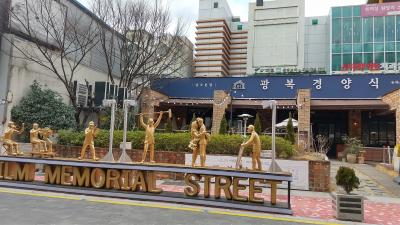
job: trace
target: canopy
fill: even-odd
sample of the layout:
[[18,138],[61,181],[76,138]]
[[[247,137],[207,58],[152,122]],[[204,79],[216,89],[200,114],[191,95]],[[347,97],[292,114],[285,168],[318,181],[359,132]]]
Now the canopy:
[[[283,121],[275,125],[276,128],[286,128],[289,120],[289,119],[290,118],[286,119]],[[298,121],[292,118],[293,127],[297,127],[298,125]]]

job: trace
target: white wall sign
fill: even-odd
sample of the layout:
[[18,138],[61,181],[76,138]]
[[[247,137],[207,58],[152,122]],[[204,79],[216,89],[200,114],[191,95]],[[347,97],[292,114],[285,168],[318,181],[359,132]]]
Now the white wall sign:
[[[309,190],[309,166],[308,161],[281,160],[277,160],[277,162],[284,172],[291,172],[293,176],[292,188],[302,190]],[[237,157],[233,156],[229,156],[207,155],[206,166],[211,167],[223,167],[234,168],[236,164]],[[242,157],[242,164],[244,168],[251,168],[251,157]],[[264,170],[268,169],[271,163],[271,159],[262,159],[262,165]],[[185,165],[191,165],[192,159],[192,154],[185,154]],[[197,164],[199,164],[200,157],[197,160]],[[282,184],[285,186],[287,184]]]

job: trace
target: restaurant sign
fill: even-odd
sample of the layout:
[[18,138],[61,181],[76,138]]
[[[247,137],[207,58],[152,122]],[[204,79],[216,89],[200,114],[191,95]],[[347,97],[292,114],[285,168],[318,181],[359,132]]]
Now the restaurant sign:
[[352,72],[371,73],[395,73],[400,71],[400,63],[358,63],[354,64],[343,64],[341,68],[341,71],[333,71],[334,74],[340,74]]
[[382,16],[399,15],[400,13],[400,3],[398,2],[391,2],[393,3],[374,4],[370,4],[362,5],[361,8],[361,17],[365,17]]

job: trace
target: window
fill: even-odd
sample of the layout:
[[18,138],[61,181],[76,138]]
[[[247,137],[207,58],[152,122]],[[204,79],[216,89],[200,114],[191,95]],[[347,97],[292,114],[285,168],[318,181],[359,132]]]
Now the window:
[[364,42],[372,42],[373,40],[373,24],[372,17],[368,17],[370,18],[365,18],[363,21],[363,38]]
[[395,51],[395,42],[386,42],[386,46],[385,51]]
[[352,8],[351,6],[349,7],[343,7],[342,10],[342,17],[352,17]]
[[353,54],[353,63],[355,64],[362,63],[362,54],[360,53],[358,54]]
[[242,30],[243,29],[243,25],[238,25],[237,28],[237,30]]
[[341,19],[333,19],[332,22],[333,20],[332,29],[332,40],[333,44],[340,44],[341,42]]
[[345,18],[347,19],[343,19],[343,43],[352,43],[352,19],[350,18]]
[[396,28],[397,26],[396,30],[396,34],[397,32],[396,37],[397,41],[400,41],[400,16],[396,16]]
[[384,53],[382,52],[376,52],[378,53],[374,53],[375,61],[374,59],[375,63],[380,63],[378,64],[384,63]]
[[332,17],[335,18],[341,17],[341,9],[343,8],[339,7],[333,7],[332,10]]
[[339,54],[333,54],[332,59],[332,70],[335,71],[340,71],[341,69],[342,64],[341,63],[341,55]]
[[214,2],[214,8],[218,8],[218,2]]
[[359,6],[354,6],[353,9],[353,17],[359,17],[361,14],[361,7]]
[[393,52],[386,52],[386,63],[394,63],[396,61],[395,57],[395,53]]
[[312,25],[318,25],[318,19],[312,19]]
[[343,54],[343,64],[352,64],[352,54]]
[[332,53],[341,53],[341,47],[343,47],[339,44],[335,44],[333,45],[332,46]]
[[383,42],[384,40],[384,30],[383,17],[374,17],[374,42]]
[[364,53],[363,62],[364,63],[372,63],[373,61],[373,54],[371,53]]
[[361,18],[353,18],[353,43],[361,43],[361,36],[362,38],[361,34],[362,30]]
[[353,47],[353,52],[362,52],[362,46],[364,45],[360,44],[354,44]]
[[382,51],[383,53],[384,49],[384,44],[382,43],[375,43],[374,46],[374,52],[381,52]]
[[351,53],[352,51],[352,44],[344,44],[343,47],[343,53]]
[[385,37],[386,41],[394,41],[395,39],[395,17],[393,16],[389,16],[385,17],[385,23],[386,33]]
[[365,52],[373,52],[373,44],[365,44],[363,45],[364,49],[363,47],[364,51]]

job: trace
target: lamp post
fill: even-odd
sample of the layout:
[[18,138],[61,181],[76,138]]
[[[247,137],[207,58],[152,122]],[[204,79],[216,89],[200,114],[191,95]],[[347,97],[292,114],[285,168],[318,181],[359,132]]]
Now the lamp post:
[[126,152],[126,140],[127,132],[128,116],[128,112],[130,107],[133,106],[133,107],[137,105],[137,102],[134,100],[124,100],[123,105],[124,114],[123,135],[123,140],[122,153],[120,158],[118,161],[118,162],[123,163],[127,163],[132,162],[131,158],[129,156]]
[[271,142],[272,148],[272,156],[271,165],[269,169],[270,172],[278,172],[282,171],[276,161],[276,123],[276,108],[277,102],[274,100],[270,100],[272,101],[263,101],[262,104],[263,109],[270,108],[272,109],[272,144]]
[[110,127],[109,146],[109,151],[106,155],[101,161],[109,161],[114,162],[113,149],[113,137],[115,120],[115,116],[116,100],[114,99],[104,99],[103,102],[103,106],[106,107],[111,107],[111,116]]
[[237,117],[239,117],[243,119],[244,123],[243,132],[243,136],[246,137],[246,133],[247,123],[248,119],[253,117],[252,115],[246,114],[242,114]]

